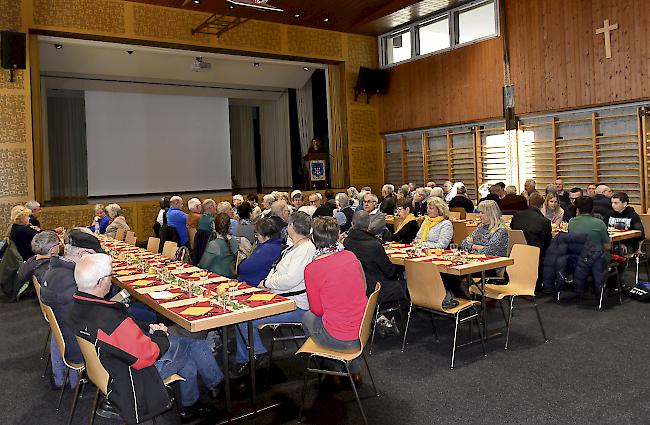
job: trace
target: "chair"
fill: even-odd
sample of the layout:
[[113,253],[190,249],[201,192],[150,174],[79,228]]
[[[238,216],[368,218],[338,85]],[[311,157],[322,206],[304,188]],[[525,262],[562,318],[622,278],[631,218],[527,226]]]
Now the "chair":
[[163,248],[162,255],[169,258],[173,258],[175,257],[178,245],[176,242],[168,241],[167,240],[164,244]]
[[[92,404],[91,415],[89,423],[93,425],[99,399],[100,391],[105,397],[108,392],[108,385],[110,376],[101,363],[98,356],[94,345],[90,342],[76,335],[76,337],[86,364],[86,374],[90,380],[97,388]],[[164,385],[168,387],[175,382],[186,380],[179,375],[174,374],[163,380]],[[173,398],[174,406],[180,423],[180,415],[176,396]],[[151,420],[155,425],[155,417]]]
[[[273,359],[274,346],[276,342],[282,342],[283,346],[284,346],[285,341],[294,341],[297,349],[299,349],[298,340],[304,340],[306,337],[301,323],[285,322],[283,323],[266,323],[258,325],[257,327],[259,331],[266,329],[270,329],[272,333],[272,342],[269,356],[269,360],[266,373],[265,385],[268,385],[271,363]],[[282,331],[283,329],[291,331],[291,336],[283,336]],[[299,329],[302,333],[302,335],[297,335],[293,330]]]
[[475,221],[479,220],[480,213],[466,213],[466,219],[469,220]]
[[[442,302],[446,294],[445,288],[437,266],[431,263],[406,260],[405,264],[408,290],[411,298],[402,347],[402,353],[405,348],[411,315],[413,308],[423,310],[435,314],[455,319],[455,324],[450,369],[454,369],[455,354],[457,343],[458,325],[465,322],[476,321],[479,329],[480,338],[483,348],[484,355],[486,355],[485,346],[479,314],[475,306],[480,305],[479,301],[453,297],[460,303],[455,307],[446,309],[442,307]],[[460,318],[461,313],[470,310],[474,311],[465,318]],[[437,332],[434,325],[434,331],[437,341]]]
[[36,276],[33,276],[32,279],[39,304],[39,306],[43,315],[44,319],[48,325],[48,332],[45,340],[44,345],[41,356],[42,361],[47,351],[47,358],[42,376],[44,378],[46,374],[50,360],[51,355],[48,349],[52,332],[50,327],[48,318],[45,312],[44,306],[41,300],[40,294],[41,290],[41,286]]
[[635,205],[630,204],[633,208],[637,214],[642,214],[643,212],[641,205],[639,205],[633,204]]
[[460,220],[461,218],[461,213],[457,211],[450,211],[449,214],[449,219],[452,220]]
[[67,360],[65,356],[65,342],[58,322],[52,310],[48,305],[41,304],[50,325],[52,334],[54,335],[55,341],[60,352],[64,363],[66,367],[64,378],[57,406],[56,411],[60,410],[62,400],[66,389],[69,376],[69,370],[73,369],[78,372],[78,380],[73,399],[70,413],[68,421],[68,425],[72,422],[80,390],[82,383],[83,373],[85,366],[83,363],[74,363]]
[[459,215],[458,219],[464,220],[466,217],[467,213],[465,209],[461,207],[453,207],[455,208],[450,208],[450,214],[453,213],[459,213]]
[[193,251],[194,248],[194,240],[197,233],[197,229],[195,228],[189,228],[189,226],[187,230],[188,232],[188,237],[189,245]]
[[[299,415],[299,421],[302,421],[302,414],[306,392],[307,376],[307,372],[311,372],[319,374],[339,376],[347,376],[349,379],[365,424],[367,425],[367,419],[364,411],[349,368],[351,362],[361,356],[364,361],[369,374],[375,395],[378,395],[374,381],[368,365],[366,357],[363,351],[370,335],[373,315],[376,307],[381,285],[378,283],[375,288],[375,291],[369,296],[359,331],[360,348],[357,352],[351,353],[340,352],[320,346],[310,337],[295,354],[309,354],[306,371],[304,377],[302,399]],[[316,358],[332,360],[342,363],[345,368],[346,372],[340,372],[322,369],[317,369]],[[310,364],[313,360],[314,368],[310,368]]]
[[453,231],[452,242],[456,244],[460,245],[462,242],[469,234],[466,223],[462,222],[452,221]]
[[519,244],[524,245],[528,245],[524,234],[522,230],[515,230],[507,229],[508,235],[508,245],[506,253],[507,256],[510,256],[510,254],[514,245]]
[[510,223],[513,217],[513,215],[502,215],[503,222],[507,224]]
[[135,235],[135,232],[131,231],[127,231],[125,239],[125,241],[127,244],[134,245],[136,244],[137,239]]
[[126,231],[122,228],[118,228],[117,230],[115,239],[120,241],[124,241],[126,235]]
[[160,243],[160,239],[155,237],[149,237],[146,249],[148,251],[155,254],[159,253]]
[[[516,297],[529,297],[525,299],[533,303],[534,307],[545,343],[547,338],[535,297],[535,290],[538,272],[540,248],[522,244],[517,244],[512,247],[510,257],[515,263],[506,267],[509,278],[508,285],[503,285],[485,284],[485,297],[500,300],[507,297],[510,297],[510,308],[506,322],[507,328],[505,345],[504,349],[508,350],[509,336],[513,312],[515,307],[514,302]],[[481,289],[477,284],[470,286],[470,292],[480,295]]]

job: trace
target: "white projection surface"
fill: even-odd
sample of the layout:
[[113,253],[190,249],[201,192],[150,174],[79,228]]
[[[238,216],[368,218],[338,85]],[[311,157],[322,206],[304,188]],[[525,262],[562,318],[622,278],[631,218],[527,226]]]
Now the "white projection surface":
[[182,192],[209,190],[231,190],[231,164],[228,99],[216,97],[197,97],[117,92],[85,91],[85,100],[88,165],[88,196],[101,196]]

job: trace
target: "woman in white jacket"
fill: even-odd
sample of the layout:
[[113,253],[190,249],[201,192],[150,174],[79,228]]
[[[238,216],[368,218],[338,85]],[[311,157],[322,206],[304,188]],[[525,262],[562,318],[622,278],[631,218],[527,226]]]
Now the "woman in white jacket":
[[[272,268],[266,278],[260,282],[258,287],[296,301],[297,310],[259,319],[253,321],[253,344],[256,358],[264,362],[267,351],[261,340],[257,326],[266,323],[301,323],[303,316],[309,309],[309,304],[306,292],[304,278],[304,269],[312,260],[316,249],[310,238],[311,226],[311,218],[308,214],[298,211],[290,215],[287,229],[292,245],[283,251],[280,258]],[[242,337],[248,339],[248,329],[246,323],[239,324],[241,332],[235,332],[237,341],[236,354],[236,360],[239,365],[238,371],[240,375],[248,371],[248,357],[247,342]]]

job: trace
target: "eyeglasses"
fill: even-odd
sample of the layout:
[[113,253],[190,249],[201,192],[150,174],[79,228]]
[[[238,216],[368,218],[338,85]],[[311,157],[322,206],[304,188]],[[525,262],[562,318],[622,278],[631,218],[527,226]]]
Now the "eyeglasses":
[[319,201],[317,200],[309,200],[309,203],[311,204],[315,204]]
[[378,201],[370,200],[364,200],[363,203],[366,204],[375,203]]
[[99,286],[102,280],[108,277],[110,277],[112,281],[112,278],[117,276],[117,274],[115,273],[111,273],[111,274],[104,276],[98,279],[97,282],[96,286]]

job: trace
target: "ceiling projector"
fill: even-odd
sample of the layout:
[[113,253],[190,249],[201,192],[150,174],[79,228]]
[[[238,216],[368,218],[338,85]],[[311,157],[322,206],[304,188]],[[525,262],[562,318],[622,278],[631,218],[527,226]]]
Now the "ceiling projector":
[[207,62],[205,62],[201,56],[199,56],[195,58],[195,60],[191,65],[191,70],[195,72],[202,72],[209,71],[211,68],[211,63]]

